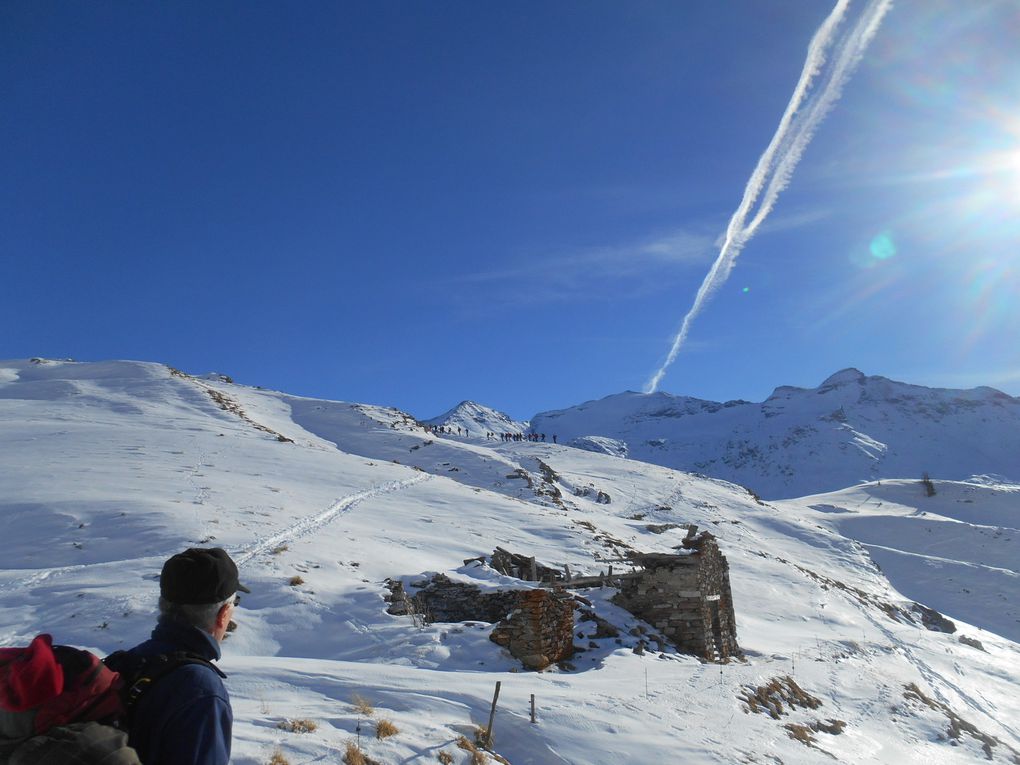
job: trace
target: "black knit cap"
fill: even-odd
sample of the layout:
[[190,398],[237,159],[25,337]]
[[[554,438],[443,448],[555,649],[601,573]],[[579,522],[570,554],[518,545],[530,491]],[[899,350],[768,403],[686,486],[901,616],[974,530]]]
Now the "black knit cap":
[[191,548],[168,559],[163,567],[160,579],[160,589],[162,597],[173,603],[184,605],[198,605],[219,603],[238,591],[247,593],[251,591],[239,582],[237,566],[223,548]]

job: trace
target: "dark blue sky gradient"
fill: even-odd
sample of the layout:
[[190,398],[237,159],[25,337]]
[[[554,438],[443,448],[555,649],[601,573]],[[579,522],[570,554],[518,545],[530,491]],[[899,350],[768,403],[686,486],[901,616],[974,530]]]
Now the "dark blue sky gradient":
[[[662,357],[712,258],[720,235],[793,90],[810,36],[831,8],[827,2],[703,2],[185,3],[4,3],[0,8],[0,225],[2,357],[141,358],[306,395],[391,404],[427,418],[468,397],[522,416],[643,385]],[[1009,147],[1011,129],[987,116],[931,103],[925,94],[949,88],[974,95],[963,68],[999,64],[981,84],[989,103],[1006,103],[1018,93],[1006,4],[953,22],[965,62],[935,63],[921,79],[903,47],[931,57],[941,49],[939,6],[903,2],[889,16],[868,59],[817,136],[767,229],[747,248],[729,285],[708,308],[663,389],[710,398],[762,398],[778,384],[813,385],[843,366],[928,384],[994,384],[1020,394],[1020,356],[1002,342],[1018,328],[1017,309],[996,307],[1020,282],[1017,260],[996,254],[1014,232],[998,204],[961,211],[957,234],[979,217],[987,230],[949,245],[930,185],[889,180],[976,161],[972,143],[957,147],[959,158],[921,148],[946,146],[961,130],[983,144]],[[992,261],[991,294],[968,303],[963,287],[976,243]],[[665,260],[628,254],[679,232],[700,243]],[[853,259],[888,228],[899,245],[894,262],[877,264]]]

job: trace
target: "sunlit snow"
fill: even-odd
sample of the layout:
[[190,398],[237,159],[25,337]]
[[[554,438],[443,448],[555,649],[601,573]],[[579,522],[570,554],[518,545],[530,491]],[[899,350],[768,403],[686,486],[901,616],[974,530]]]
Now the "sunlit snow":
[[[501,682],[492,750],[514,764],[777,762],[946,763],[1009,761],[1020,752],[1020,614],[1017,610],[1020,487],[994,477],[949,481],[932,469],[937,495],[928,498],[913,474],[808,497],[763,503],[736,484],[564,445],[487,439],[482,429],[465,437],[435,435],[403,412],[365,405],[314,400],[176,373],[158,363],[0,361],[0,538],[0,645],[24,644],[38,632],[104,653],[144,640],[154,620],[158,570],[166,557],[190,545],[222,545],[236,557],[248,587],[221,659],[235,708],[234,763],[265,764],[277,747],[293,763],[338,762],[352,738],[379,763],[434,763],[444,750],[459,764],[470,758],[455,742],[487,721],[495,682]],[[584,637],[571,666],[530,673],[487,637],[492,625],[478,623],[414,625],[411,618],[386,614],[386,578],[412,579],[435,572],[490,587],[522,585],[470,560],[503,546],[581,575],[623,565],[607,537],[640,551],[670,552],[686,532],[680,528],[657,533],[648,527],[692,523],[715,534],[730,566],[742,661],[712,665],[674,651],[635,653],[637,620],[608,602],[612,589],[583,591],[599,613],[622,626],[620,639]],[[779,719],[747,709],[745,691],[786,675],[822,703],[819,708],[785,707]],[[913,612],[915,601],[955,622],[954,633],[925,629]],[[276,726],[288,717],[316,721],[312,733],[288,733]],[[379,718],[393,721],[400,733],[377,741],[373,728]],[[375,713],[358,716],[354,696],[370,701]],[[845,722],[839,734],[809,726]],[[530,695],[535,694],[538,721],[530,722]],[[585,487],[602,491],[612,501],[600,503]],[[910,695],[913,683],[930,703]]]

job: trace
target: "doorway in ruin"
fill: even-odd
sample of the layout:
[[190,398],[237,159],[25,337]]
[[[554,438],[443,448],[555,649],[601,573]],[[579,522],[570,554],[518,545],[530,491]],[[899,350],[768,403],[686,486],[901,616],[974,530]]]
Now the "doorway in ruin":
[[711,618],[711,627],[715,651],[717,660],[722,660],[726,655],[724,649],[724,645],[720,612],[720,604],[719,600],[712,600],[708,602],[710,608]]

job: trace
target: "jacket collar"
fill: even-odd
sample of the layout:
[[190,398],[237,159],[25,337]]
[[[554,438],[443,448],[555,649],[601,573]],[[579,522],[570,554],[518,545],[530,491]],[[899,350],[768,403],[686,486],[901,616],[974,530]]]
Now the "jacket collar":
[[220,645],[212,635],[193,626],[170,620],[163,619],[158,622],[152,633],[152,640],[173,645],[176,650],[182,650],[194,653],[201,657],[211,661],[219,660],[221,656]]

